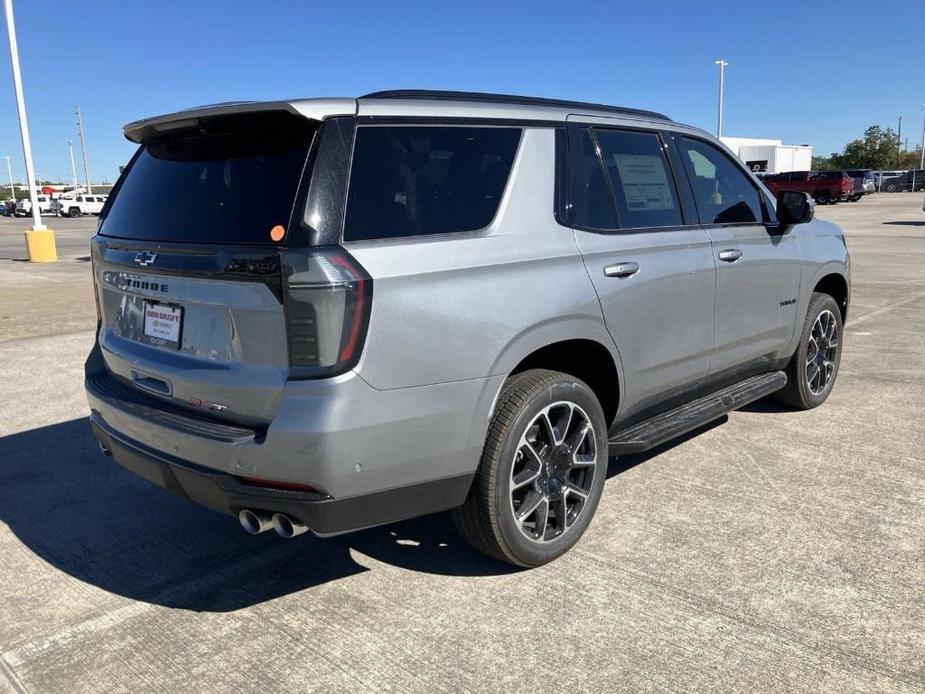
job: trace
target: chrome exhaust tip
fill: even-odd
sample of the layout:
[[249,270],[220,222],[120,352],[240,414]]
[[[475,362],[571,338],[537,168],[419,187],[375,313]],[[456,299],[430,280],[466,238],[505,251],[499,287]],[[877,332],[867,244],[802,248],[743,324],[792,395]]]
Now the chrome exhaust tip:
[[281,513],[275,513],[272,517],[272,526],[279,536],[287,539],[292,538],[305,533],[308,531],[308,527],[296,519]]
[[265,532],[274,527],[274,523],[269,513],[261,511],[254,511],[247,509],[242,509],[238,515],[238,519],[243,529],[250,534],[255,535]]

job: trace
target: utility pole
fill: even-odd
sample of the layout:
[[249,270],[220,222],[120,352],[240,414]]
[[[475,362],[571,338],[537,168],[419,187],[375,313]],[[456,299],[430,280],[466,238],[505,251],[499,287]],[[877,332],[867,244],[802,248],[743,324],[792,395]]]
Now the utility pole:
[[42,223],[38,205],[31,149],[23,92],[13,11],[12,0],[3,0],[5,17],[6,21],[15,95],[16,101],[26,168],[26,174],[32,207],[33,224],[32,231],[44,231],[45,227]]
[[[923,121],[922,138],[920,158],[920,169],[925,169],[925,115],[923,115]],[[923,107],[925,107],[925,103],[923,103]]]
[[902,152],[902,125],[903,117],[904,116],[900,115],[898,121],[897,144],[897,168],[899,165],[901,160]]
[[69,139],[67,143],[69,151],[71,168],[75,195],[77,190],[78,184],[76,169],[73,151],[73,142]]
[[85,139],[82,123],[81,114],[79,106],[76,106],[76,115],[78,131],[81,147],[83,162],[86,184],[86,191],[88,194],[92,194],[92,190],[88,165],[87,154]]
[[729,63],[722,59],[715,61],[715,64],[719,66],[719,88],[718,103],[717,126],[717,138],[721,137],[722,133],[723,117],[724,82],[724,76],[725,68]]
[[8,171],[10,182],[10,195],[11,199],[15,201],[15,188],[13,176],[11,166],[11,158],[8,154],[5,157],[8,167]]

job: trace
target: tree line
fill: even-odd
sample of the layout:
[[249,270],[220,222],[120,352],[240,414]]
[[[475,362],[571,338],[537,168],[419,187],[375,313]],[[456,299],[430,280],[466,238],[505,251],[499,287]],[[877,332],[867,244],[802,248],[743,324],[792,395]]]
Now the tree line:
[[853,140],[847,144],[842,152],[834,152],[828,156],[813,156],[812,165],[813,170],[838,169],[908,170],[920,167],[921,146],[909,151],[903,150],[898,136],[890,127],[884,128],[878,125],[872,125],[865,130],[862,138]]

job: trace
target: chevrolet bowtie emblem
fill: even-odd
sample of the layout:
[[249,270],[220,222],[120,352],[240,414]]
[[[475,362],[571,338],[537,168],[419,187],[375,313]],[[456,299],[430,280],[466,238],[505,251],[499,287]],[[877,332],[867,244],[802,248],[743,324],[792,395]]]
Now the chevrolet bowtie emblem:
[[133,261],[143,267],[154,264],[158,256],[157,253],[147,251],[143,251],[136,254]]

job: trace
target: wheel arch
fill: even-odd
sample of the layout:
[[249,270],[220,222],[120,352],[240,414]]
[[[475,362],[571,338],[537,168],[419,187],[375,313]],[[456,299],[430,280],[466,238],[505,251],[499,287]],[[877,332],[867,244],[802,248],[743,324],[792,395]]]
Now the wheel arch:
[[819,278],[815,283],[812,291],[815,293],[822,293],[827,294],[833,297],[838,305],[840,310],[843,324],[847,321],[847,314],[849,299],[849,286],[847,280],[844,275],[836,272],[831,272]]
[[561,325],[556,325],[554,330],[540,329],[518,340],[518,345],[509,349],[498,364],[508,376],[531,369],[540,368],[567,373],[585,382],[594,392],[601,404],[609,427],[616,418],[621,400],[621,390],[623,381],[622,364],[617,349],[602,326],[598,324],[602,334],[596,334],[593,330],[582,333],[563,330]]

